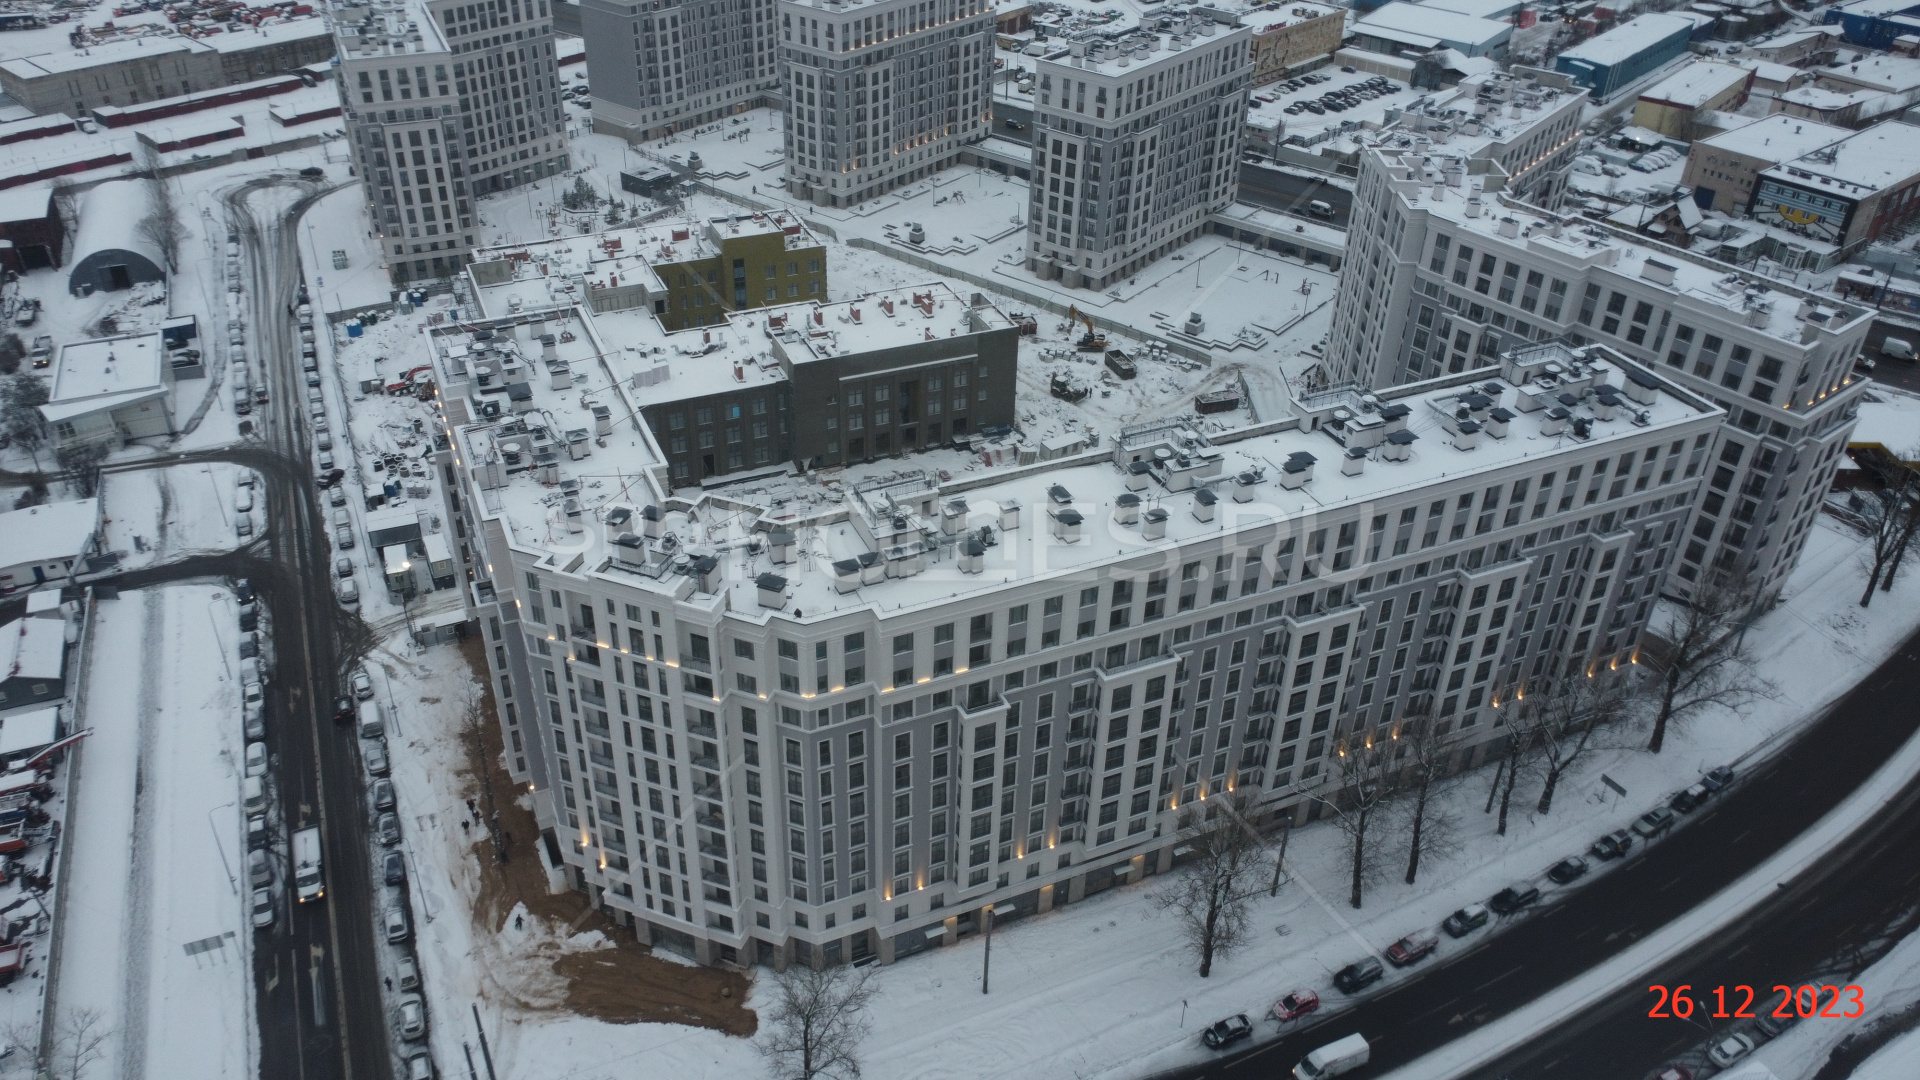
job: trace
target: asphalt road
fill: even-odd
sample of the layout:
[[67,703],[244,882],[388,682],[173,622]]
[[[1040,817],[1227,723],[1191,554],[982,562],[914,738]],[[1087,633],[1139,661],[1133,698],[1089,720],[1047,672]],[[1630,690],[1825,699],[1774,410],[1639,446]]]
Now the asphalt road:
[[1901,324],[1876,318],[1862,352],[1877,362],[1870,376],[1874,381],[1911,392],[1920,393],[1920,362],[1892,357],[1883,352],[1881,347],[1888,335],[1920,345],[1920,334]]
[[[1399,1067],[1535,999],[1695,907],[1790,842],[1858,786],[1920,726],[1920,634],[1915,634],[1787,749],[1752,770],[1667,836],[1571,890],[1544,885],[1543,901],[1497,933],[1458,943],[1447,937],[1419,976],[1351,1002],[1318,973],[1275,971],[1273,997],[1301,984],[1317,986],[1331,1015],[1303,1028],[1167,1076],[1273,1080],[1318,1046],[1358,1030],[1373,1044],[1372,1072]],[[1595,1003],[1595,1014],[1619,1025],[1587,1039],[1554,1055],[1560,1044],[1542,1035],[1512,1067],[1518,1080],[1599,1077],[1615,1080],[1640,1076],[1680,1042],[1705,1038],[1705,1031],[1637,1025],[1651,1004],[1647,984],[1795,982],[1807,962],[1848,939],[1871,914],[1847,895],[1862,880],[1885,882],[1884,890],[1907,898],[1920,841],[1920,816],[1893,805],[1890,836],[1864,830],[1786,887],[1738,940],[1705,943],[1661,972],[1650,973]],[[1716,949],[1749,945],[1723,967]],[[1663,793],[1635,792],[1630,797],[1644,803]],[[1262,1020],[1262,1035],[1272,1035],[1272,1022]]]
[[365,647],[365,625],[338,607],[331,592],[330,552],[324,514],[317,501],[304,387],[291,311],[300,277],[295,239],[299,216],[314,196],[308,195],[279,217],[255,212],[247,196],[282,180],[268,180],[244,187],[228,200],[229,221],[243,248],[250,313],[246,334],[260,379],[270,388],[270,402],[256,413],[272,446],[294,466],[266,483],[267,553],[281,570],[260,593],[269,615],[277,671],[267,690],[270,750],[281,818],[280,845],[285,846],[294,830],[313,824],[322,828],[327,899],[308,905],[281,904],[284,918],[259,939],[255,959],[262,1078],[276,1080],[389,1080],[394,1070],[375,944],[375,905],[357,738],[331,724],[331,704],[352,654]]

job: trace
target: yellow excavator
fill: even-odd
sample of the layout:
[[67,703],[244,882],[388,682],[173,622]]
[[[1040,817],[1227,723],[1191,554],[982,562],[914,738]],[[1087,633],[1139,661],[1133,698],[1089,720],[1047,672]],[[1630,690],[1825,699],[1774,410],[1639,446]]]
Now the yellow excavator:
[[1077,343],[1078,350],[1084,352],[1104,352],[1107,346],[1107,339],[1095,327],[1091,319],[1087,314],[1079,312],[1076,305],[1071,305],[1069,312],[1069,323],[1078,322],[1085,326],[1086,332]]

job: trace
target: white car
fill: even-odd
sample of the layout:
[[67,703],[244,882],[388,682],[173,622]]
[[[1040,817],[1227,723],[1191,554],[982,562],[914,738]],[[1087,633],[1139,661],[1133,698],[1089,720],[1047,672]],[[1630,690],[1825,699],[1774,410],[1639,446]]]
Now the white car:
[[348,578],[353,576],[354,570],[354,564],[352,558],[348,556],[340,556],[335,559],[334,568],[336,576],[340,578]]
[[252,891],[251,917],[252,925],[257,929],[265,929],[272,926],[274,919],[273,893],[267,888],[259,888]]
[[425,1037],[427,1026],[426,1012],[423,999],[416,995],[406,995],[398,1001],[398,1029],[403,1040],[410,1041],[419,1041]]
[[263,709],[259,703],[250,703],[243,706],[243,725],[245,738],[250,741],[264,740],[266,730],[264,720]]
[[392,906],[386,909],[383,922],[386,940],[392,944],[398,944],[406,941],[410,936],[410,921],[404,907]]
[[267,770],[267,751],[263,742],[251,742],[246,745],[244,774],[249,777],[263,776]]
[[359,607],[359,596],[357,584],[352,578],[337,581],[335,586],[336,598],[343,607],[353,609]]
[[368,673],[364,667],[358,667],[352,672],[350,683],[354,696],[360,700],[368,700],[374,696],[374,690]]
[[401,991],[414,991],[420,988],[420,978],[417,963],[413,956],[403,954],[396,959],[396,971],[395,984]]
[[1722,1069],[1727,1068],[1743,1059],[1755,1050],[1755,1043],[1747,1034],[1735,1034],[1711,1047],[1708,1052],[1708,1057],[1712,1063]]

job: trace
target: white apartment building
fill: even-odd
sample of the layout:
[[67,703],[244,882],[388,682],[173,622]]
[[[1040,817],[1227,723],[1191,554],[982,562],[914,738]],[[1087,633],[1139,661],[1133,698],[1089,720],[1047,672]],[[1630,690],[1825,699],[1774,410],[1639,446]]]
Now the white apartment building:
[[[826,495],[771,504],[662,486],[664,460],[634,401],[632,374],[583,319],[561,311],[436,332],[427,339],[442,389],[451,516],[460,524],[513,777],[527,789],[565,879],[652,942],[711,962],[886,962],[975,933],[989,903],[997,922],[1049,910],[1176,865],[1177,808],[1226,791],[1250,794],[1262,817],[1311,815],[1298,787],[1326,783],[1326,762],[1341,751],[1394,753],[1394,733],[1425,723],[1473,760],[1501,737],[1500,703],[1536,680],[1630,661],[1716,453],[1720,410],[1604,350],[1531,349],[1492,367],[1371,394],[1334,393],[1303,403],[1291,422],[1208,438],[1178,422],[1121,431],[1102,462],[1049,469],[987,466],[952,481],[905,461]],[[558,428],[599,432],[578,459]],[[583,401],[573,371],[583,371],[603,403]]]
[[1682,593],[1711,566],[1749,574],[1768,592],[1777,590],[1796,561],[1836,466],[1864,384],[1851,370],[1872,320],[1867,310],[1588,221],[1557,217],[1504,196],[1499,163],[1387,146],[1363,154],[1343,275],[1329,337],[1329,377],[1333,383],[1381,387],[1473,368],[1527,341],[1565,340],[1606,344],[1712,399],[1729,414],[1720,454],[1670,587]]
[[564,171],[569,164],[548,0],[511,0],[493,5],[452,0],[389,0],[334,8],[334,31],[338,45],[340,94],[356,174],[361,177],[387,266],[395,285],[458,273],[474,242],[475,198]]
[[787,190],[820,206],[850,206],[952,165],[962,146],[986,137],[991,125],[990,85],[993,69],[994,11],[985,0],[779,0],[780,75],[786,101],[785,156]]
[[655,139],[769,103],[779,90],[774,23],[775,0],[580,0],[581,22],[594,100],[593,131],[636,141]]
[[1033,108],[1033,167],[1027,231],[1027,269],[1044,278],[1083,288],[1104,289],[1190,241],[1206,228],[1209,216],[1230,204],[1236,192],[1243,124],[1251,75],[1248,27],[1191,14],[1183,19],[1162,18],[1166,31],[1136,31],[1111,39],[1072,42],[1066,57],[1038,59]]
[[1418,148],[1494,161],[1506,172],[1505,194],[1550,210],[1557,208],[1566,191],[1568,168],[1578,149],[1587,92],[1566,74],[1517,65],[1509,72],[1491,72],[1467,78],[1449,90],[1422,97],[1404,109],[1390,110],[1377,145],[1389,148]]

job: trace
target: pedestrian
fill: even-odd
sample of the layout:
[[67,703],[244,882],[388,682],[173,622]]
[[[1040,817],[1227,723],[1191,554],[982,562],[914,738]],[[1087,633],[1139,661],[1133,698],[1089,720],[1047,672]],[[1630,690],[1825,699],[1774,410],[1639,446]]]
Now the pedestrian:
[[518,931],[524,929],[524,919],[523,915],[516,913],[515,920],[515,929]]
[[463,834],[468,832],[471,824],[470,820],[463,818],[462,823]]
[[390,992],[393,987],[391,977],[386,977],[383,979],[386,989]]

